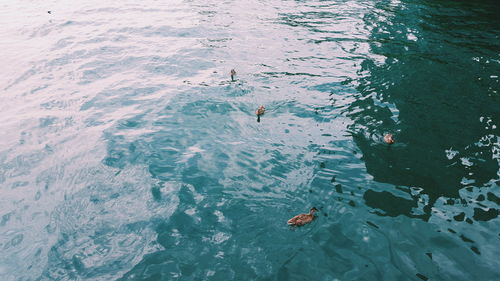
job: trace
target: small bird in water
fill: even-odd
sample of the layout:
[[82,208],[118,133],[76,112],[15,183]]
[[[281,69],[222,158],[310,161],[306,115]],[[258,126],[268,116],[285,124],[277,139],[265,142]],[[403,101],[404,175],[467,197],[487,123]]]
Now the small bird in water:
[[318,211],[315,207],[312,207],[309,212],[309,214],[300,214],[290,219],[287,223],[288,225],[297,226],[302,226],[311,222],[315,219],[314,213]]
[[393,144],[394,142],[394,141],[392,137],[394,135],[390,134],[386,134],[384,137],[384,141],[388,144]]
[[265,108],[262,104],[256,111],[257,118],[257,122],[260,122],[260,116],[264,114],[265,112]]
[[233,81],[235,81],[234,76],[236,75],[236,71],[233,69],[231,69],[230,73],[231,77],[231,81],[235,82]]
[[51,11],[47,11],[49,15],[50,13],[51,15]]

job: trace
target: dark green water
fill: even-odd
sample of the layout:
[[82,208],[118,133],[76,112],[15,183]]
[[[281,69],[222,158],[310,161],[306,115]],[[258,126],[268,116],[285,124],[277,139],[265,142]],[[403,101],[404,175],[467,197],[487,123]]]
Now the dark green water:
[[[0,280],[439,280],[498,280],[500,273],[499,169],[500,73],[500,6],[494,1],[173,1],[92,1],[82,4],[59,1],[32,3],[0,3],[1,66],[0,89]],[[314,206],[321,210],[311,225],[293,229],[285,224],[289,218]],[[262,104],[268,109],[258,124],[254,111]],[[381,140],[386,133],[393,133],[396,143],[390,146]],[[237,80],[231,83],[229,73],[235,67]]]

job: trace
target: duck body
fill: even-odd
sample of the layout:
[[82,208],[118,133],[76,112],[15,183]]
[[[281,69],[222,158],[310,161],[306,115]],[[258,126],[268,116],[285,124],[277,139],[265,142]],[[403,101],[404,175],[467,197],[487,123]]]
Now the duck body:
[[232,68],[230,72],[231,78],[231,80],[234,82],[235,81],[234,76],[236,75],[236,71],[233,69]]
[[265,107],[262,105],[256,110],[255,114],[256,112],[257,118],[257,122],[260,122],[260,116],[264,114],[265,112]]
[[391,134],[388,134],[384,135],[384,141],[388,144],[393,144],[394,142],[393,137],[392,139],[393,135]]
[[315,219],[314,213],[318,210],[314,207],[312,208],[311,208],[309,213],[307,214],[300,214],[294,217],[287,221],[287,224],[293,226],[302,226],[311,222]]
[[256,115],[259,116],[263,115],[265,112],[265,108],[262,104],[256,111]]

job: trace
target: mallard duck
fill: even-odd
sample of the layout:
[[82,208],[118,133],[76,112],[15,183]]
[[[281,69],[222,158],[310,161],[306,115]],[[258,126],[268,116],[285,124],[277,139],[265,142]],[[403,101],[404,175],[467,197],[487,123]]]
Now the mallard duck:
[[256,110],[255,114],[256,112],[257,118],[257,122],[260,122],[260,116],[264,114],[265,112],[265,107],[262,105]]
[[235,81],[234,78],[235,74],[236,76],[236,71],[233,69],[231,69],[230,73],[231,77],[231,81],[235,82],[233,81]]
[[386,134],[384,137],[384,141],[388,144],[393,144],[394,142],[394,141],[392,137],[394,135],[390,134]]
[[302,226],[309,223],[313,221],[315,217],[314,214],[317,210],[318,211],[315,207],[312,207],[309,212],[309,214],[300,214],[288,220],[287,224],[289,225],[298,226]]
[[265,108],[262,104],[256,111],[256,115],[259,116],[263,115],[265,112]]

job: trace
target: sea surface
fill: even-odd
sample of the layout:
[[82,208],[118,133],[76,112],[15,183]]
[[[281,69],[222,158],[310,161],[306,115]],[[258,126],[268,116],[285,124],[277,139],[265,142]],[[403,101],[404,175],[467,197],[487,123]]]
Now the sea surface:
[[[55,280],[299,280],[322,281],[367,280],[499,280],[500,276],[500,82],[500,6],[497,1],[366,0],[332,1],[242,0],[94,1],[0,1],[0,281]],[[288,227],[286,220],[313,207],[320,209],[314,222],[299,228]],[[258,123],[254,110],[264,104],[266,112]],[[391,132],[396,143],[387,145],[382,137]],[[235,81],[231,81],[230,70],[236,69]]]

